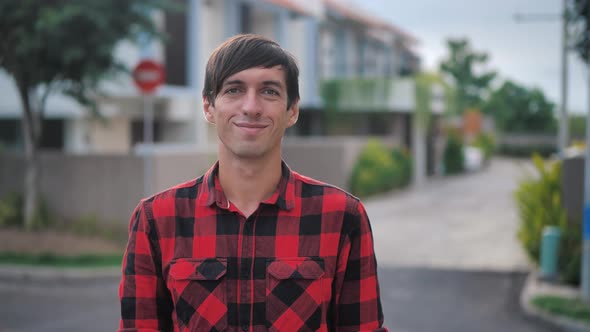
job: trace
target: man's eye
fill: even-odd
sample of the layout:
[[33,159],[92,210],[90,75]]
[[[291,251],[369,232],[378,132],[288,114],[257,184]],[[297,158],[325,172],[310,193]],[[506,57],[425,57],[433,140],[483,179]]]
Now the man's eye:
[[240,89],[236,88],[228,88],[225,93],[230,94],[235,94],[240,92]]
[[278,96],[279,94],[276,90],[272,89],[266,89],[262,91],[264,92],[263,93],[267,95],[269,95]]

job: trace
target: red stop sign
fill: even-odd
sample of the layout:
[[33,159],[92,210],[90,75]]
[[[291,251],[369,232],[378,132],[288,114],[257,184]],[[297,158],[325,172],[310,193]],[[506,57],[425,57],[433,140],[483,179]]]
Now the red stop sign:
[[150,60],[142,60],[135,68],[132,73],[134,81],[136,85],[143,93],[148,94],[153,92],[164,82],[165,78],[165,74],[164,67],[160,64],[154,61]]

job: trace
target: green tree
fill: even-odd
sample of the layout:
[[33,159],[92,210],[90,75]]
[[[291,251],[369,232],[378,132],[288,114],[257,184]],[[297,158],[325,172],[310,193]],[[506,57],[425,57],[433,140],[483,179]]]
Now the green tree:
[[461,114],[468,108],[479,108],[485,98],[485,94],[489,89],[491,83],[496,76],[496,72],[492,71],[485,71],[480,68],[488,62],[488,54],[483,52],[479,52],[472,50],[467,39],[449,39],[447,42],[449,53],[448,58],[442,61],[439,69],[450,78],[452,84],[455,88],[455,103],[457,108],[457,112]]
[[583,61],[590,64],[590,1],[586,0],[574,0],[570,2],[568,15],[570,20],[570,27],[572,30],[573,46],[580,56]]
[[554,116],[554,104],[547,99],[542,91],[536,88],[530,89],[508,80],[492,93],[484,106],[484,112],[493,116],[499,129],[505,132],[555,132],[556,128],[556,120]]
[[0,68],[12,76],[18,91],[23,111],[21,119],[26,165],[24,189],[25,195],[23,213],[26,228],[31,228],[34,214],[38,204],[38,149],[46,100],[52,94],[61,93],[73,98],[83,105],[92,106],[99,82],[106,78],[125,69],[114,56],[115,46],[123,40],[137,41],[140,34],[157,38],[161,37],[151,16],[152,10],[172,8],[162,0],[49,0],[45,1],[33,0],[21,0],[19,1],[0,1]]

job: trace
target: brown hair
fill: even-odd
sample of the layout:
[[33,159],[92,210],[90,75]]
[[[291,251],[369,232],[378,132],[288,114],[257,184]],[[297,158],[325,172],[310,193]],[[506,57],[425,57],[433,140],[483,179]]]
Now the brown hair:
[[256,67],[270,68],[278,65],[282,66],[286,74],[287,104],[287,109],[289,109],[295,101],[299,99],[299,90],[298,81],[299,69],[293,56],[287,51],[281,48],[279,44],[271,40],[261,36],[252,34],[243,34],[232,37],[223,43],[214,50],[209,59],[206,68],[204,87],[202,93],[203,97],[207,99],[212,105],[224,82],[230,76],[244,70]]

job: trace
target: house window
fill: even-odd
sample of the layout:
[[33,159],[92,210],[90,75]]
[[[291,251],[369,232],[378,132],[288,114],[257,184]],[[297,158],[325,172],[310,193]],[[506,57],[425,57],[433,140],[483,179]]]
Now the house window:
[[[39,148],[44,149],[53,149],[62,150],[64,146],[64,120],[60,119],[45,119],[42,123],[42,134],[39,143]],[[0,149],[13,150],[20,150],[23,145],[22,129],[20,120],[16,119],[11,119],[9,120],[0,120]]]
[[0,150],[5,149],[14,149],[21,145],[22,138],[21,137],[21,125],[19,120],[14,119],[8,119],[6,120],[0,120]]
[[[144,143],[144,122],[141,120],[133,120],[131,123],[131,145],[133,146],[139,143]],[[153,128],[153,142],[162,142],[162,123],[154,119]]]
[[[165,11],[165,30],[168,38],[164,43],[165,51],[166,84],[173,85],[184,86],[188,86],[188,60],[187,29],[188,27],[187,10],[181,11]],[[187,0],[174,0],[184,8],[188,8],[189,5]]]
[[44,120],[43,122],[41,139],[39,143],[41,149],[53,149],[62,150],[64,146],[64,120],[60,119],[51,119],[49,120]]

